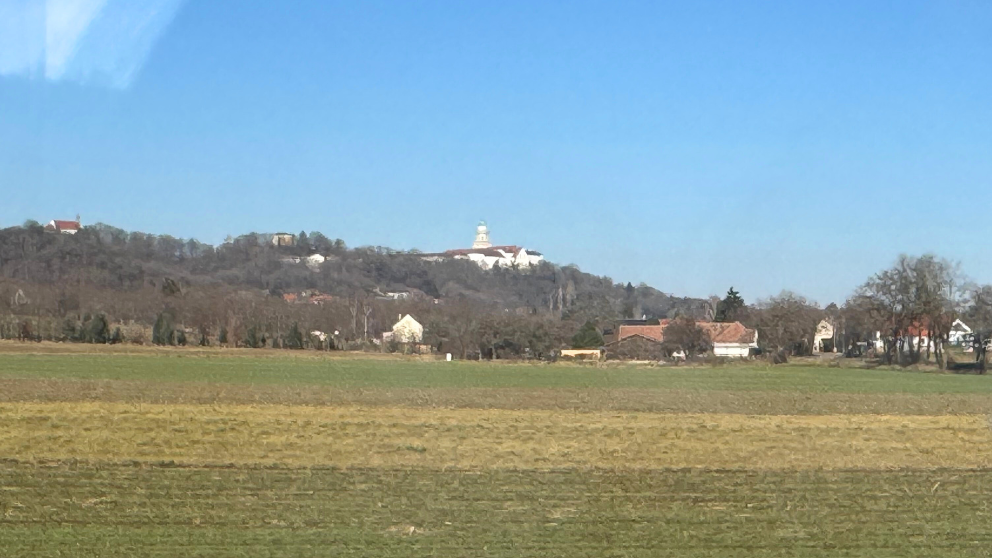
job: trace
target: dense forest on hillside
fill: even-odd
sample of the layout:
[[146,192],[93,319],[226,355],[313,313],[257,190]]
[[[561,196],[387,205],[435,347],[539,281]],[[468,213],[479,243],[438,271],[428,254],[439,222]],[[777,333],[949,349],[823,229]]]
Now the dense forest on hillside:
[[[353,346],[377,337],[394,323],[398,315],[410,313],[427,326],[430,341],[463,354],[476,350],[481,336],[489,335],[486,344],[513,350],[549,350],[566,342],[588,322],[603,330],[621,318],[691,316],[697,319],[711,319],[716,307],[712,301],[674,297],[643,284],[636,286],[582,272],[576,266],[557,266],[546,262],[532,268],[483,270],[468,260],[425,261],[418,254],[375,247],[348,248],[342,240],[329,238],[318,232],[298,233],[292,246],[274,246],[271,235],[250,233],[214,246],[193,240],[126,231],[103,224],[85,226],[75,235],[53,233],[30,221],[23,226],[0,229],[0,336],[33,339],[150,342],[158,329],[168,326],[167,342],[242,345],[312,345],[310,331],[331,332],[333,337],[319,345]],[[305,260],[316,253],[323,262]]]

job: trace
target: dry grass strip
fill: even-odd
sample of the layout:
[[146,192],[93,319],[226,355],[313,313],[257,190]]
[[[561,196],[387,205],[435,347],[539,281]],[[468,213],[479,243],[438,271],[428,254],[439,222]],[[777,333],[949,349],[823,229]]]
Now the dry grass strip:
[[992,436],[986,416],[900,416],[854,415],[798,416],[703,414],[625,414],[512,410],[216,405],[135,405],[116,403],[7,403],[0,405],[0,458],[30,461],[78,459],[92,461],[172,461],[189,464],[256,464],[342,467],[512,469],[610,468],[635,469],[689,468],[759,470],[942,468],[978,468],[992,466]]

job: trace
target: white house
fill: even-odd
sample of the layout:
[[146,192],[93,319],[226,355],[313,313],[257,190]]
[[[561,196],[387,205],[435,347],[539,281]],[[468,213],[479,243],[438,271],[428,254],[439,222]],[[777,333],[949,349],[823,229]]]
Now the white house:
[[724,323],[711,322],[699,324],[709,334],[713,344],[713,353],[716,357],[739,358],[746,358],[750,356],[753,349],[758,348],[758,334],[756,329],[749,329],[738,322]]
[[313,272],[319,271],[321,266],[328,258],[318,253],[315,253],[305,257],[295,256],[288,256],[280,258],[280,261],[285,264],[295,264],[304,263]]
[[951,327],[948,336],[948,342],[950,345],[959,346],[967,344],[971,342],[971,337],[973,330],[961,320],[957,318]]
[[383,341],[387,342],[392,341],[400,343],[419,343],[423,340],[424,327],[411,316],[408,314],[401,317],[397,323],[393,325],[392,330],[383,334]]
[[72,235],[76,234],[81,228],[80,220],[78,216],[75,221],[59,220],[53,220],[46,224],[44,228],[46,231]]
[[828,347],[830,352],[836,352],[836,348],[834,340],[835,329],[832,323],[825,319],[818,324],[815,332],[813,344],[813,354],[825,352]]
[[303,259],[303,260],[308,268],[313,271],[319,271],[321,265],[327,260],[324,256],[318,253],[315,253]]

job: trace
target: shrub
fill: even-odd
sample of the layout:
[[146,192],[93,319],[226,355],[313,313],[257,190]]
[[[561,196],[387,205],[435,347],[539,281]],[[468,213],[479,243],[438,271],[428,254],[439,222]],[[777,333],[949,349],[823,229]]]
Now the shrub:
[[147,328],[139,324],[133,323],[121,326],[122,339],[134,344],[142,345],[146,343],[149,337]]
[[592,349],[602,347],[604,343],[604,339],[592,321],[587,321],[571,339],[572,348],[577,349]]

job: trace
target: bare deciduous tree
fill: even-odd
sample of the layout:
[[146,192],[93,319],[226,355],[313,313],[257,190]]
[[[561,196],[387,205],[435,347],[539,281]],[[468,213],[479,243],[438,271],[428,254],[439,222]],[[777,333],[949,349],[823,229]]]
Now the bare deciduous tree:
[[796,354],[810,354],[817,326],[824,316],[823,310],[800,295],[788,291],[784,291],[777,296],[759,302],[747,312],[746,324],[758,330],[759,339],[763,346],[776,350],[783,349]]
[[690,358],[710,351],[713,345],[709,334],[697,325],[694,319],[690,317],[680,317],[671,321],[663,330],[663,342],[662,347],[665,353],[669,355],[679,350],[683,350]]
[[901,255],[894,266],[875,275],[859,288],[848,303],[848,307],[857,308],[865,315],[865,324],[876,327],[881,334],[884,345],[884,361],[888,363],[898,362],[917,363],[925,356],[928,360],[932,352],[939,367],[946,366],[944,346],[952,324],[964,303],[964,286],[958,269],[954,264],[932,255],[917,257]]

